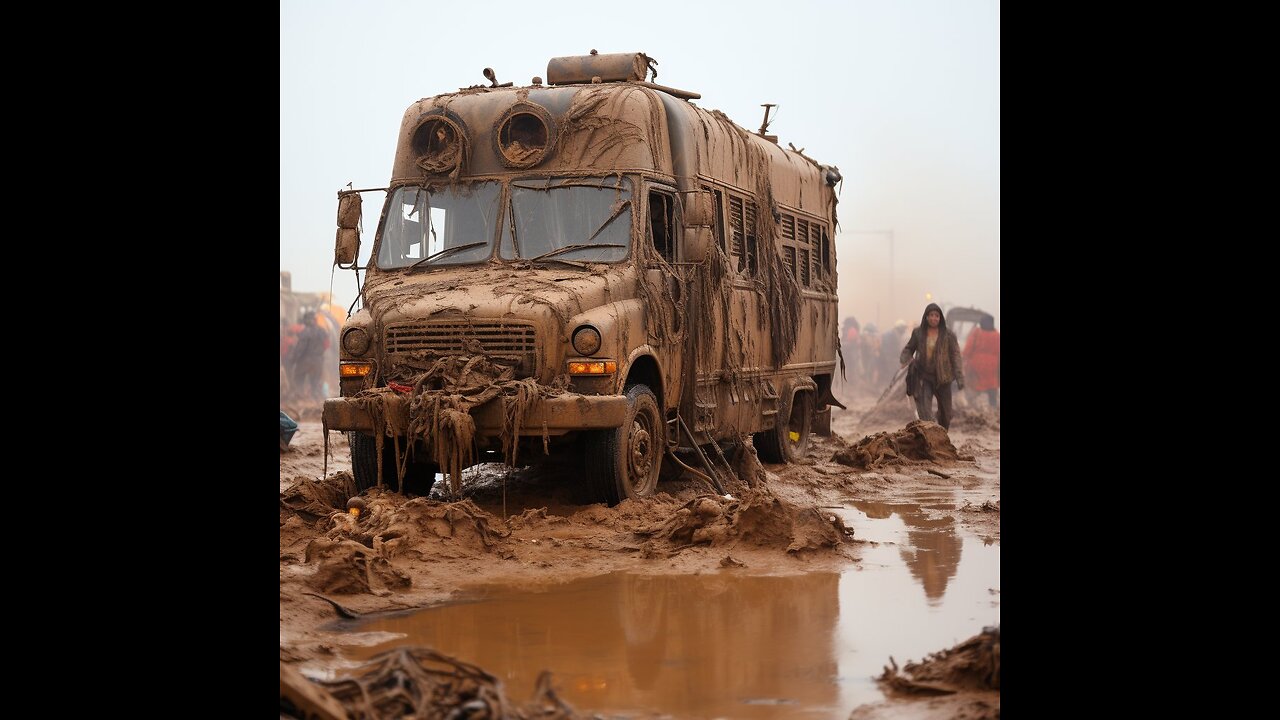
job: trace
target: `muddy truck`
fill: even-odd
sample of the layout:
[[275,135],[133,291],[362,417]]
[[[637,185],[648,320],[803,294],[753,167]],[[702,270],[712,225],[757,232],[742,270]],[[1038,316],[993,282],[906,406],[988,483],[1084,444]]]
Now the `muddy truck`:
[[[339,190],[336,265],[365,272],[359,302],[340,332],[340,397],[325,400],[324,428],[349,432],[355,484],[422,491],[442,472],[452,497],[459,493],[462,469],[485,461],[522,466],[554,456],[578,469],[560,475],[581,488],[584,500],[612,503],[653,494],[660,480],[695,472],[718,488],[728,455],[752,442],[762,460],[779,464],[803,457],[811,432],[829,432],[838,349],[836,260],[833,246],[839,170],[780,146],[765,124],[755,133],[690,102],[702,96],[645,80],[657,63],[643,53],[595,54],[551,59],[545,78],[517,88],[484,70],[489,82],[413,102],[403,116],[388,188]],[[367,266],[358,266],[363,193],[386,192]]]

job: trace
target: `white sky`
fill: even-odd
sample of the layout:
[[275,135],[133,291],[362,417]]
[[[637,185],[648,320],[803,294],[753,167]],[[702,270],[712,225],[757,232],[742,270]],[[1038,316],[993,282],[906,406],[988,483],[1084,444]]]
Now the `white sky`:
[[[338,189],[386,186],[403,111],[418,99],[486,82],[481,69],[494,68],[498,81],[527,86],[534,75],[545,78],[548,59],[569,54],[643,52],[657,60],[657,83],[702,94],[697,106],[720,110],[748,131],[760,128],[764,102],[777,104],[769,130],[820,162],[841,168],[836,242],[841,313],[885,328],[899,318],[916,323],[929,299],[944,306],[974,306],[994,314],[999,328],[1000,160],[999,0],[790,0],[785,2],[664,0],[630,3],[490,0],[458,4],[424,0],[281,0],[280,85],[280,269],[291,271],[295,291],[329,291],[345,308],[358,292],[351,270],[331,273]],[[362,258],[368,255],[383,193],[367,193]]]

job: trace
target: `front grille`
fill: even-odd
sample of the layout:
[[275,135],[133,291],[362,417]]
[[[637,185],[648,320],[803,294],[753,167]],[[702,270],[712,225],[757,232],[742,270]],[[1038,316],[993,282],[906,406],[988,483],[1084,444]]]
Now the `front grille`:
[[385,350],[393,366],[398,365],[395,356],[411,354],[419,356],[477,355],[483,354],[498,362],[507,361],[517,366],[516,377],[528,377],[536,374],[537,350],[535,329],[531,325],[506,322],[465,322],[451,321],[444,322],[407,324],[389,327],[386,332]]

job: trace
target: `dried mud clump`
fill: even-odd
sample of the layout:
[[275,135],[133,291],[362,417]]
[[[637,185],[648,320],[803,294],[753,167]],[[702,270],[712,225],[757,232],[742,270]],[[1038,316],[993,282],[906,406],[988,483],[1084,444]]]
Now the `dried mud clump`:
[[773,495],[764,488],[746,491],[741,499],[731,500],[716,495],[703,495],[687,502],[668,519],[658,524],[637,530],[636,534],[651,539],[648,554],[661,553],[655,542],[670,543],[677,550],[696,545],[715,547],[743,543],[760,547],[785,547],[788,553],[836,547],[851,532],[837,515],[823,515],[817,508],[799,508]]
[[946,430],[933,421],[916,420],[909,423],[901,430],[892,433],[882,432],[865,437],[853,445],[838,451],[832,457],[833,461],[855,468],[866,469],[893,464],[906,464],[914,462],[932,462],[948,466],[959,460],[973,460],[971,456],[961,456],[951,441]]
[[474,504],[470,499],[449,503],[420,498],[408,500],[398,494],[371,489],[365,497],[368,511],[357,518],[345,514],[334,514],[328,536],[332,540],[351,540],[367,547],[380,547],[387,557],[410,556],[429,561],[444,558],[459,558],[472,557],[500,550],[510,531],[494,529],[501,526],[500,521]]
[[[399,647],[380,653],[354,670],[350,677],[329,681],[312,681],[323,691],[316,704],[337,700],[352,720],[377,720],[383,718],[497,718],[563,720],[578,717],[574,709],[557,695],[552,686],[550,672],[544,671],[538,678],[533,699],[520,707],[507,699],[501,680],[476,666],[423,647]],[[311,707],[286,707],[282,704],[281,717],[312,717]]]
[[352,474],[348,471],[341,471],[318,481],[302,476],[297,477],[294,483],[280,493],[281,526],[290,516],[297,515],[309,524],[321,519],[329,517],[334,511],[344,508],[348,498],[357,493]]
[[929,655],[919,663],[908,662],[900,671],[892,657],[878,681],[891,690],[909,694],[943,695],[966,691],[1000,691],[1000,632],[998,626],[989,628],[950,649]]
[[548,515],[548,507],[527,508],[518,516],[514,515],[509,518],[508,526],[515,530],[546,528],[553,525],[565,525],[569,523],[569,519],[555,515]]
[[393,567],[385,556],[382,547],[370,548],[354,541],[317,538],[308,545],[306,552],[306,562],[318,564],[317,570],[306,581],[309,586],[324,593],[337,594],[363,594],[386,595],[393,590],[407,588],[411,585],[410,578],[400,570]]

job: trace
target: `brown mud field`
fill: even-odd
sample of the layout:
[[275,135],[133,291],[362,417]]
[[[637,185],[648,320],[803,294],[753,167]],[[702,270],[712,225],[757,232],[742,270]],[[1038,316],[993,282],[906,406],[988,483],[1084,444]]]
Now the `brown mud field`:
[[[443,480],[425,497],[408,497],[374,488],[361,495],[362,513],[346,511],[354,489],[345,435],[329,433],[327,466],[318,408],[291,408],[302,421],[280,465],[280,641],[282,709],[308,707],[316,716],[397,717],[423,711],[422,717],[714,717],[999,718],[1000,429],[998,409],[959,408],[949,433],[935,424],[914,421],[906,401],[860,425],[877,398],[856,396],[832,412],[832,436],[813,435],[801,464],[763,466],[751,451],[729,456],[738,471],[722,494],[691,474],[661,482],[655,496],[616,505],[579,504],[572,489],[578,468],[540,463],[517,469],[487,463],[464,471],[460,498],[450,502]],[[650,648],[610,623],[596,624],[591,613],[618,605],[641,617],[664,616],[727,598],[723,630],[676,650],[711,622],[708,615],[665,621],[677,637],[652,650],[652,664],[622,684],[607,671],[619,645]],[[893,597],[870,570],[903,564],[902,596],[922,607],[920,617],[885,617],[835,639],[791,627],[809,616],[830,615],[832,628],[857,612],[858,598]],[[995,565],[971,592],[984,605],[962,624],[920,639],[921,630],[963,583],[956,573],[960,548],[990,555]],[[533,634],[588,635],[574,653],[536,668],[502,660]],[[850,644],[873,656],[876,672],[847,672],[833,660]],[[741,691],[734,706],[705,704],[702,697],[732,684],[761,689],[759,699]],[[495,616],[481,616],[483,588],[501,588],[515,603]],[[421,637],[446,639],[462,612],[481,629],[464,633],[448,648],[427,646]],[[736,677],[736,658],[774,657],[762,677]],[[684,595],[668,604],[652,592],[664,581]],[[703,675],[698,662],[726,663],[731,669]],[[891,539],[875,530],[891,520],[902,530]],[[406,620],[425,607],[441,614]],[[844,581],[860,576],[872,581],[847,588]],[[829,599],[803,600],[817,587]]]

